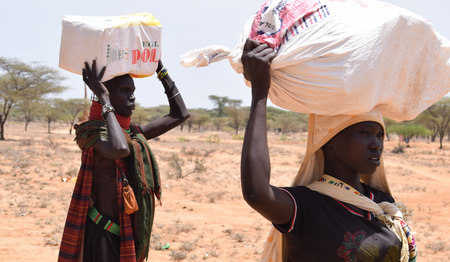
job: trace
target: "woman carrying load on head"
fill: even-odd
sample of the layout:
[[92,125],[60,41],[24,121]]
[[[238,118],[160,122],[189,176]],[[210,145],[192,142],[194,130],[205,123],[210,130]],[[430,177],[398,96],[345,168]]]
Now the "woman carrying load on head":
[[278,187],[270,185],[270,158],[268,148],[266,118],[267,99],[270,86],[270,63],[276,55],[274,50],[255,40],[248,39],[245,44],[242,57],[245,78],[252,84],[252,101],[249,119],[244,139],[241,163],[241,176],[243,196],[249,205],[264,217],[271,221],[276,229],[272,229],[263,254],[263,261],[414,261],[416,256],[415,242],[398,207],[404,208],[391,197],[385,176],[382,157],[384,134],[384,125],[382,116],[376,110],[363,115],[347,116],[328,116],[310,115],[307,152],[298,174],[291,187]]
[[141,125],[131,124],[131,116],[136,107],[134,94],[136,89],[132,76],[126,73],[115,77],[107,81],[102,81],[106,68],[97,71],[97,63],[95,59],[91,65],[86,62],[83,71],[83,80],[95,95],[97,99],[92,101],[90,109],[89,119],[76,125],[76,141],[82,152],[82,161],[69,208],[60,248],[58,262],[74,261],[113,262],[141,262],[149,258],[150,241],[156,204],[161,197],[161,186],[158,166],[147,140],[158,137],[184,122],[190,115],[178,89],[161,60],[158,61],[157,76],[166,93],[170,110],[168,114],[162,117]]

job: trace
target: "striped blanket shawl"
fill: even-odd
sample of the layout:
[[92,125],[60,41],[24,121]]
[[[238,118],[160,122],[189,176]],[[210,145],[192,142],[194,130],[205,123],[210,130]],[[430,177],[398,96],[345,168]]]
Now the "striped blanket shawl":
[[[160,200],[161,196],[161,189],[157,164],[145,138],[141,133],[139,127],[132,125],[126,131],[131,151],[129,156],[132,160],[126,162],[131,163],[128,167],[125,160],[116,160],[117,170],[116,177],[120,227],[120,262],[139,261],[144,261],[148,256],[154,213],[154,195]],[[84,122],[76,126],[76,142],[82,150],[81,165],[70,204],[62,239],[58,261],[82,261],[82,250],[85,224],[90,201],[93,178],[93,161],[94,153],[93,144],[101,137],[107,138],[106,122],[95,120]],[[123,183],[121,171],[123,171],[134,191],[140,209],[134,215],[128,215],[124,212],[123,199]]]

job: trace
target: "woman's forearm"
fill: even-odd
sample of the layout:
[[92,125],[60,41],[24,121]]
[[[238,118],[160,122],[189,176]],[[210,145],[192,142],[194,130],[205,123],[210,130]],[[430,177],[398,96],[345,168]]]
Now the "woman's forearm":
[[270,160],[267,136],[266,114],[267,104],[267,97],[256,97],[254,96],[251,107],[250,117],[247,125],[244,138],[241,162],[241,182],[243,195],[248,204],[253,207],[257,211],[261,209],[266,201],[270,196]]

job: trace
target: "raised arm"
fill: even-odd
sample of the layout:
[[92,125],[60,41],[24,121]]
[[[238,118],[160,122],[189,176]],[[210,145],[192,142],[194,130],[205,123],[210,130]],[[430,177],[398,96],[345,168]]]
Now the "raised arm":
[[[111,159],[116,159],[125,157],[129,155],[130,151],[128,144],[122,129],[119,124],[113,112],[109,112],[105,117],[105,119],[107,126],[108,139],[102,138],[94,144],[94,149],[104,157]],[[85,63],[85,67],[82,72],[83,80],[98,98],[102,106],[110,104],[110,98],[109,93],[105,86],[100,82],[106,69],[104,66],[97,76],[96,67],[96,61],[94,60],[92,64],[92,69],[86,61]]]
[[244,198],[251,207],[263,216],[274,223],[283,224],[287,223],[292,218],[294,210],[294,204],[288,195],[279,188],[270,185],[270,172],[271,174],[270,157],[268,147],[266,118],[267,100],[270,84],[270,63],[275,56],[275,52],[265,44],[261,44],[257,41],[249,39],[245,44],[242,57],[242,61],[244,68],[244,76],[252,83],[252,101],[249,118],[245,133],[241,161],[241,185]]
[[184,122],[190,115],[186,107],[181,95],[174,82],[169,75],[164,67],[161,60],[159,60],[158,65],[157,72],[160,72],[159,77],[164,88],[167,96],[170,108],[169,114],[161,118],[154,120],[147,124],[139,126],[147,140],[153,138],[154,138],[170,130]]

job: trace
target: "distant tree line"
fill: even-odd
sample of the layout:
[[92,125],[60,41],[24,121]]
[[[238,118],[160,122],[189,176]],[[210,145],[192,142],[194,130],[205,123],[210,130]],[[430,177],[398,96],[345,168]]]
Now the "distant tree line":
[[[29,123],[37,120],[46,122],[49,134],[52,122],[67,122],[70,126],[69,133],[72,134],[72,128],[75,123],[85,119],[88,113],[90,102],[86,99],[67,99],[49,98],[49,94],[59,94],[68,88],[59,84],[64,78],[59,75],[56,70],[36,64],[28,65],[15,59],[0,58],[0,140],[5,140],[4,125],[9,117],[17,121],[23,121],[25,130],[27,130]],[[214,109],[189,109],[191,117],[180,126],[181,131],[191,132],[214,131],[223,131],[232,132],[236,135],[245,128],[249,115],[249,108],[241,105],[243,101],[225,97],[210,95],[209,98],[214,105]],[[450,97],[445,97],[426,110],[415,119],[411,121],[398,122],[385,118],[387,140],[390,134],[397,134],[400,140],[407,143],[416,137],[425,137],[434,143],[438,139],[441,148],[446,135],[450,141]],[[267,108],[267,124],[269,131],[277,132],[282,134],[304,132],[308,131],[308,114],[302,114],[272,107]],[[132,116],[132,121],[137,124],[142,124],[163,116],[169,113],[169,105],[148,108],[141,106],[137,103],[136,108]]]

